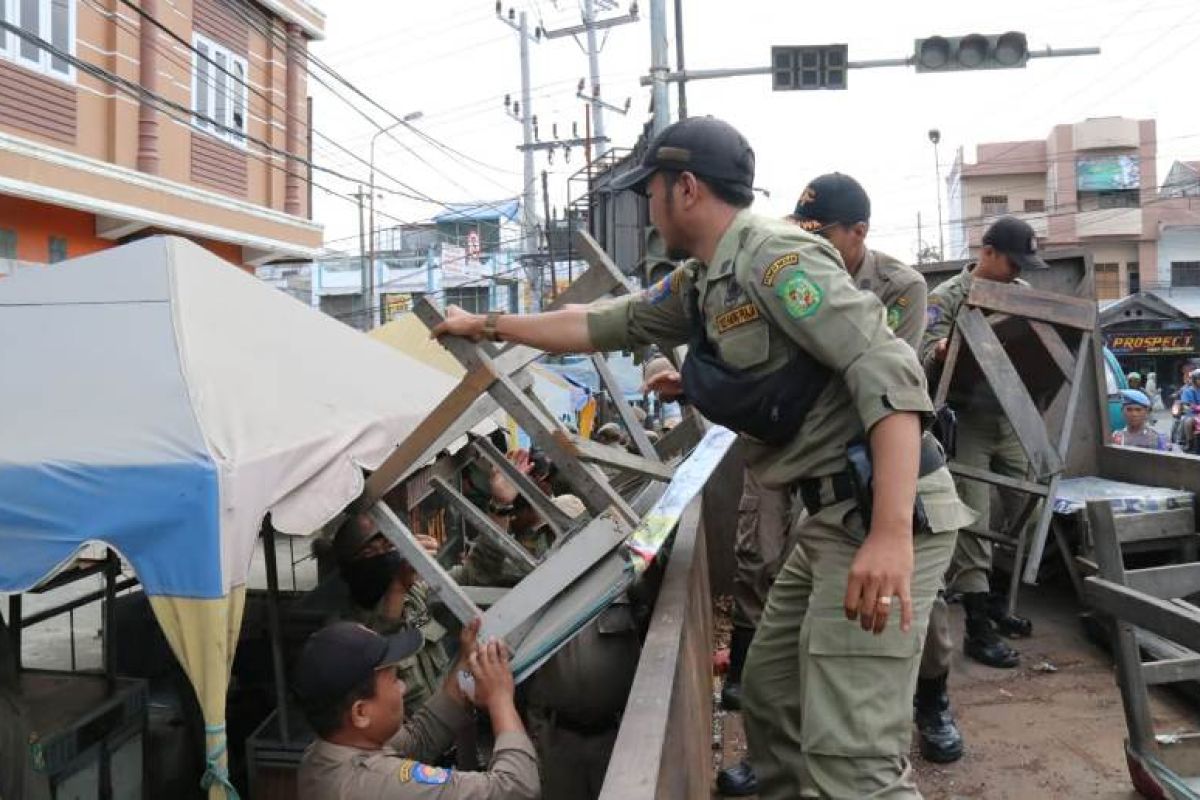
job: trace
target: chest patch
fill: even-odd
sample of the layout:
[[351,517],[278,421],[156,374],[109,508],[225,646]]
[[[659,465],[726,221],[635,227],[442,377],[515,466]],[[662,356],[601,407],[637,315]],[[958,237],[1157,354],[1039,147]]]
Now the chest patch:
[[715,321],[718,334],[722,334],[758,319],[760,315],[757,305],[751,303],[746,303],[717,316]]
[[795,319],[802,319],[810,316],[818,310],[823,301],[823,291],[802,271],[797,271],[790,276],[787,281],[778,287],[776,291],[777,296],[781,299],[788,314]]
[[789,253],[775,260],[768,266],[764,272],[762,282],[765,287],[773,287],[778,277],[779,272],[788,267],[799,265],[799,253]]

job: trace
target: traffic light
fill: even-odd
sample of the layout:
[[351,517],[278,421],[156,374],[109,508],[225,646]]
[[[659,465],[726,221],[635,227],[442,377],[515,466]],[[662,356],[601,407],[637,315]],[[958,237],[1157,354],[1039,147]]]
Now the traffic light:
[[843,90],[847,88],[848,46],[843,44],[813,46],[772,46],[773,90],[777,91],[826,89]]
[[1013,31],[996,35],[971,34],[959,37],[947,37],[937,36],[916,40],[914,56],[916,72],[940,72],[982,69],[1024,68],[1029,58],[1029,51],[1026,35],[1020,32]]

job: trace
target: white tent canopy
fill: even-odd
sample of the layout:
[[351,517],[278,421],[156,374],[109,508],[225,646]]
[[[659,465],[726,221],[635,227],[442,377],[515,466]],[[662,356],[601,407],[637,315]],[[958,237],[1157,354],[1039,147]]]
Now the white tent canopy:
[[[157,237],[0,280],[0,380],[0,553],[0,592],[24,592],[61,566],[88,542],[102,542],[118,550],[138,574],[173,647],[196,684],[210,729],[210,752],[215,755],[223,743],[224,692],[249,564],[262,521],[269,513],[277,531],[303,535],[318,529],[362,492],[362,468],[375,469],[455,384],[454,379],[305,306],[184,239]],[[212,757],[219,786],[220,756]]]

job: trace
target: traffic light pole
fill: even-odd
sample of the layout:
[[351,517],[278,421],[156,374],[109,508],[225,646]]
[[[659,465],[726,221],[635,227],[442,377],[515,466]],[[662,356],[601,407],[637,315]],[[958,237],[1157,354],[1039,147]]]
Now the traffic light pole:
[[[771,75],[776,69],[772,66],[697,70],[683,70],[659,76],[643,76],[640,80],[640,85],[649,86],[660,80],[670,83],[676,82],[762,75]],[[1097,55],[1101,52],[1099,47],[1065,48],[1056,49],[1048,47],[1043,50],[1029,51],[1029,59]],[[851,61],[846,64],[846,69],[860,69],[916,66],[916,59],[912,56],[902,58],[878,59],[873,60]]]

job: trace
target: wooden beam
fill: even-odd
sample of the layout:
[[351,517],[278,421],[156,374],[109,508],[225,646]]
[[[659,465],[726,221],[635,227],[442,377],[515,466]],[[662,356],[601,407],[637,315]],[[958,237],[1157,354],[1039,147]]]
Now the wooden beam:
[[620,386],[608,363],[604,354],[594,353],[590,358],[600,378],[602,386],[607,390],[615,405],[622,422],[638,451],[644,458],[654,461],[661,461],[643,426],[637,419],[630,404],[625,400]]
[[431,554],[427,553],[404,523],[383,503],[377,503],[368,511],[379,526],[382,533],[390,540],[400,553],[433,590],[451,613],[464,624],[483,616],[481,610],[475,605]]
[[698,444],[704,433],[701,418],[698,414],[686,414],[680,423],[671,429],[665,432],[656,447],[656,451],[662,460],[669,461],[676,456],[685,453]]
[[953,475],[990,484],[999,487],[1044,497],[1048,495],[1048,487],[1042,484],[1001,475],[987,470],[955,462],[949,462],[949,469]]
[[1075,297],[1064,294],[1039,290],[1017,284],[1008,284],[980,279],[974,279],[965,305],[987,311],[997,311],[1024,318],[1090,331],[1096,327],[1097,307],[1094,300]]
[[1085,592],[1091,605],[1097,609],[1131,624],[1158,634],[1190,649],[1200,651],[1200,615],[1186,611],[1169,601],[1160,599],[1098,577],[1090,577],[1085,580]]
[[591,266],[563,292],[559,296],[551,305],[548,310],[556,310],[570,304],[589,303],[608,294],[624,295],[631,292],[625,276],[596,240],[583,230],[576,230],[574,237],[575,248],[582,258]]
[[466,522],[474,528],[494,545],[526,575],[538,565],[538,561],[506,531],[502,529],[486,514],[442,478],[435,475],[430,483],[449,500],[459,510]]
[[934,401],[935,409],[945,405],[951,386],[954,372],[961,354],[963,338],[956,325],[950,335],[946,358],[943,362]]
[[409,435],[368,479],[363,493],[354,505],[359,510],[371,507],[395,485],[410,468],[421,465],[420,459],[454,422],[462,417],[494,380],[494,376],[487,370],[470,370],[459,383]]
[[580,531],[568,539],[562,547],[548,556],[534,576],[528,576],[510,591],[485,614],[481,637],[505,637],[536,615],[547,605],[625,540],[629,530],[610,512],[596,518]]
[[1131,570],[1127,571],[1125,584],[1130,588],[1161,599],[1168,599],[1185,597],[1200,591],[1200,562],[1189,563]]
[[631,453],[615,445],[607,445],[584,439],[579,436],[560,431],[556,436],[562,445],[576,457],[584,461],[635,473],[663,481],[670,481],[674,473],[674,468],[660,461],[647,459]]
[[1050,442],[1042,417],[997,336],[978,309],[972,308],[959,313],[955,326],[963,337],[1028,457],[1034,474],[1042,479],[1062,471],[1063,461]]
[[495,468],[499,469],[546,522],[557,537],[560,537],[575,524],[537,485],[530,477],[521,472],[485,438],[479,437],[473,443],[474,448]]
[[1155,685],[1200,680],[1200,656],[1156,661],[1143,664],[1141,669],[1145,682],[1149,685]]
[[1056,329],[1047,323],[1031,319],[1027,321],[1035,334],[1047,351],[1051,358],[1067,381],[1074,381],[1074,369],[1076,358],[1071,352]]
[[1117,529],[1118,540],[1122,543],[1162,539],[1171,539],[1186,536],[1196,536],[1194,521],[1194,511],[1190,507],[1165,511],[1140,514],[1124,515],[1120,518]]

